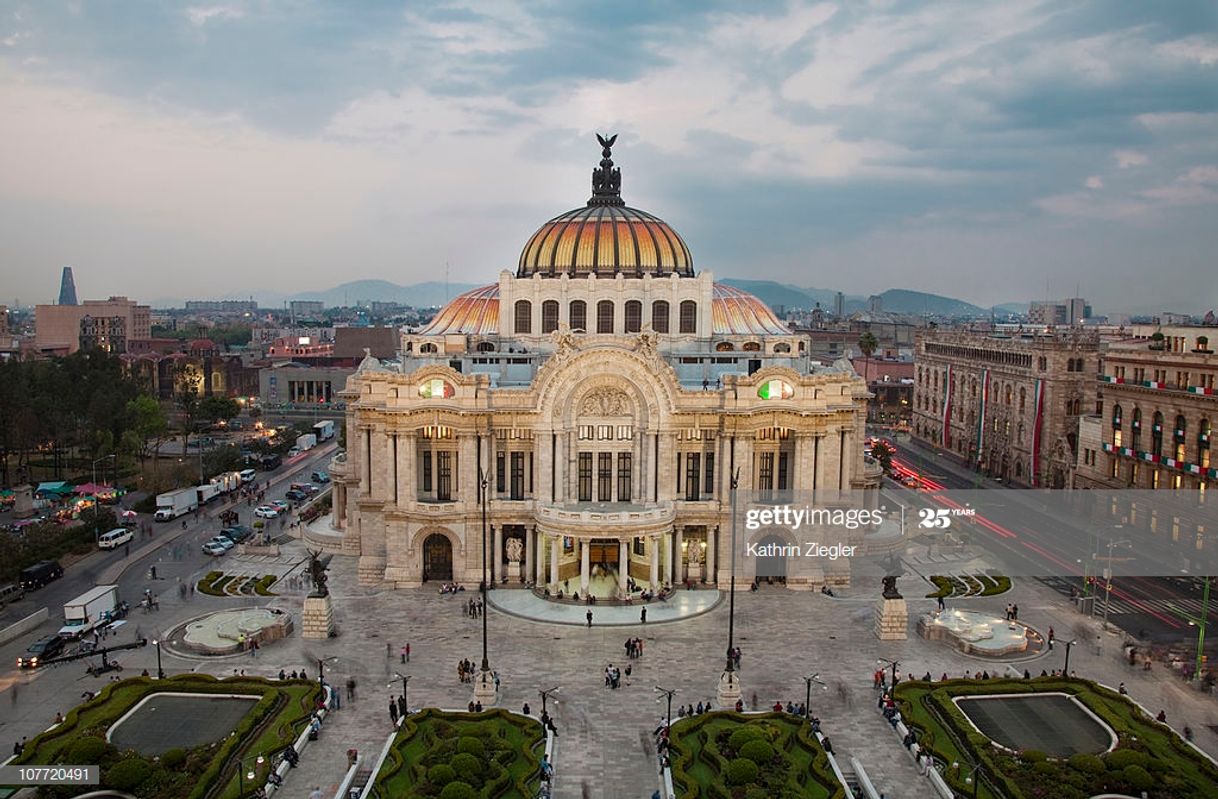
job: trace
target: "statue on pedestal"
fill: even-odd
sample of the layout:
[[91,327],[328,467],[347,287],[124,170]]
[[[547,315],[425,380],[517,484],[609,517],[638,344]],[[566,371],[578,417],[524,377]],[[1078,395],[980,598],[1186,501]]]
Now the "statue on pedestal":
[[308,596],[312,597],[324,597],[328,596],[326,569],[333,555],[322,556],[321,552],[309,550],[310,561],[309,566],[309,572],[315,588]]
[[896,586],[897,576],[887,576],[882,579],[883,589],[883,599],[903,599]]
[[509,563],[518,563],[522,560],[523,550],[523,546],[520,539],[516,538],[511,538],[506,541],[505,547],[507,556]]

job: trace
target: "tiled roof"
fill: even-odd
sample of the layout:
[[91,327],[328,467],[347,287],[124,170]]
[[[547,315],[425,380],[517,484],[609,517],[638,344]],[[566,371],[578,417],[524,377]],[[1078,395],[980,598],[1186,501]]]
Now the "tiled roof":
[[648,213],[625,206],[599,205],[575,209],[546,222],[528,241],[520,255],[517,277],[529,277],[536,273],[545,276],[585,276],[592,273],[602,276],[613,276],[620,273],[627,277],[679,275],[692,277],[694,273],[692,257],[684,241],[666,222]]

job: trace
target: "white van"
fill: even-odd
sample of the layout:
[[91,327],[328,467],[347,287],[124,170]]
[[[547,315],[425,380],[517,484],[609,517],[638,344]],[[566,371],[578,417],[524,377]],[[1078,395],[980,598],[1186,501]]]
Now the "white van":
[[253,482],[257,475],[256,469],[245,469],[240,472],[240,476],[243,484]]
[[116,528],[101,535],[98,540],[98,545],[100,549],[113,549],[130,541],[134,538],[131,530],[126,528]]

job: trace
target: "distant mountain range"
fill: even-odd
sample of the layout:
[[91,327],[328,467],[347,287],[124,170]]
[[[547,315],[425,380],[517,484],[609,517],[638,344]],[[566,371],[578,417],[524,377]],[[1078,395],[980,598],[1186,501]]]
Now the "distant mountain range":
[[[328,307],[360,305],[372,302],[393,302],[416,307],[440,306],[462,293],[476,288],[479,284],[432,281],[403,286],[386,280],[370,279],[347,282],[326,290],[294,293],[255,292],[253,296],[263,308],[280,308],[292,300],[321,301]],[[882,312],[962,317],[985,317],[991,315],[991,309],[977,306],[962,300],[930,293],[893,288],[879,294]],[[793,309],[812,309],[818,304],[827,312],[833,312],[837,291],[832,289],[801,287],[775,281],[726,279],[721,282],[751,293],[773,308]],[[844,298],[844,311],[848,314],[867,310],[867,296],[846,294]],[[999,315],[1027,313],[1028,303],[1005,303],[992,309]],[[182,307],[182,300],[161,300],[153,303],[155,307]],[[249,295],[244,296],[230,295],[224,299],[248,299]]]

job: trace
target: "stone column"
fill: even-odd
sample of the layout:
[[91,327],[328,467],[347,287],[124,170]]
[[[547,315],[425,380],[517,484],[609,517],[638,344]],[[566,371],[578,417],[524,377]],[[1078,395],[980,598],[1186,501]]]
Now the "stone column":
[[814,436],[813,440],[815,485],[816,497],[818,501],[827,488],[831,476],[828,472],[827,465],[827,441],[833,434],[820,433]]
[[658,536],[652,536],[648,543],[650,559],[650,575],[649,579],[650,585],[653,590],[659,585],[659,564],[660,546],[661,538]]
[[674,584],[674,555],[673,551],[674,539],[674,534],[670,532],[664,534],[663,538],[666,557],[665,572],[665,581],[670,585]]
[[461,434],[458,442],[457,485],[457,499],[468,507],[476,508],[478,500],[478,474],[477,445],[473,434]]
[[855,448],[853,427],[843,428],[844,435],[841,439],[841,449],[840,453],[842,481],[841,490],[846,491],[851,490],[853,478]]
[[559,581],[559,574],[561,546],[561,540],[559,536],[555,535],[550,537],[549,541],[550,555],[550,572],[549,581],[552,592],[557,592]]
[[719,525],[707,526],[707,547],[704,571],[704,582],[717,582],[717,565],[716,561],[717,545],[719,534]]
[[672,581],[674,585],[683,582],[684,578],[685,562],[685,558],[682,546],[684,542],[683,530],[683,526],[677,526],[675,534],[675,539],[673,552],[675,561],[674,574]]
[[536,539],[535,546],[535,584],[538,589],[543,588],[548,582],[546,570],[547,566],[545,544],[545,536],[534,528],[531,535]]
[[580,577],[581,595],[586,596],[589,589],[590,575],[590,540],[586,539],[579,540],[581,556],[581,568]]
[[840,430],[835,427],[829,430],[821,442],[821,450],[820,454],[825,463],[826,479],[822,486],[829,496],[835,498],[836,493],[840,491],[842,487],[840,480],[841,459],[840,442]]
[[490,570],[490,575],[493,586],[501,582],[503,546],[503,542],[504,534],[503,525],[491,525],[492,549],[492,562]]
[[525,546],[523,570],[524,579],[527,581],[529,575],[532,571],[535,557],[534,552],[534,543],[536,535],[534,529],[526,528],[525,533]]
[[397,435],[397,504],[399,508],[405,508],[417,499],[417,484],[415,478],[415,469],[416,451],[415,436],[411,433]]
[[740,470],[740,478],[737,490],[744,491],[753,490],[755,483],[752,434],[744,434],[736,438],[736,465]]
[[627,583],[629,567],[629,553],[627,540],[621,540],[619,543],[619,591],[625,597],[627,590]]

